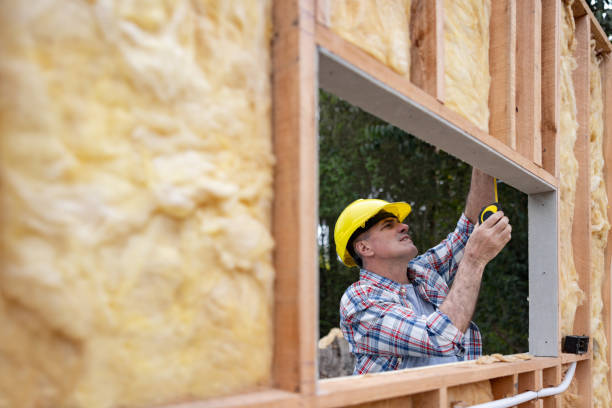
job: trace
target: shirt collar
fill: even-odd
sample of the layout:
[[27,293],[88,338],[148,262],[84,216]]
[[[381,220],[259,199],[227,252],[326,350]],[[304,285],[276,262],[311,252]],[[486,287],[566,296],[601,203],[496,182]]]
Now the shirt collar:
[[403,284],[392,280],[365,269],[360,269],[360,280],[363,280],[373,284],[376,286],[389,290],[395,293],[399,294]]

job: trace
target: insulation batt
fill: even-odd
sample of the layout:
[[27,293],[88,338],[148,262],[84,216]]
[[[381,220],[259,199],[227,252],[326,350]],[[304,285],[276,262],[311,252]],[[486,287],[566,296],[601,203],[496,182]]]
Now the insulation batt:
[[409,29],[411,0],[330,0],[327,5],[329,9],[326,13],[329,17],[329,24],[331,29],[342,37],[361,48],[400,74],[409,77],[410,71],[410,34]]
[[572,227],[574,215],[576,188],[576,182],[578,174],[578,163],[574,153],[574,147],[576,140],[578,127],[576,101],[572,76],[577,64],[573,54],[576,46],[575,39],[575,25],[570,2],[564,2],[562,9],[560,85],[561,98],[560,107],[560,128],[558,133],[560,140],[560,206],[559,210],[560,240],[560,279],[559,283],[561,318],[561,335],[564,336],[572,333],[576,309],[584,300],[584,294],[578,285],[578,276],[574,263],[572,243]]
[[270,225],[273,163],[270,122],[269,45],[271,22],[270,1],[130,1],[8,0],[0,2],[0,260],[0,407],[134,407],[227,394],[269,382],[271,365],[272,269]]
[[607,378],[608,368],[606,351],[608,346],[603,319],[603,303],[602,292],[605,275],[604,256],[608,234],[610,227],[607,216],[608,199],[605,186],[604,171],[603,138],[604,129],[602,79],[599,60],[596,55],[595,42],[592,39],[590,54],[590,114],[589,118],[590,148],[591,236],[590,245],[591,267],[591,335],[593,339],[593,363],[592,367],[593,379],[593,408],[609,408],[612,404]]
[[445,105],[457,112],[474,123],[483,130],[488,131],[489,113],[488,101],[490,84],[489,59],[489,28],[491,9],[490,0],[444,0],[444,7],[445,86]]

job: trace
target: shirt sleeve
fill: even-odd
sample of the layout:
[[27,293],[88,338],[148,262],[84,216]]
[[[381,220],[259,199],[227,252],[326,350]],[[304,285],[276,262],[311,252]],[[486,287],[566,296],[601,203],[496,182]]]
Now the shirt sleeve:
[[463,333],[453,325],[450,319],[443,313],[437,310],[427,316],[417,316],[412,309],[399,303],[362,297],[352,298],[345,295],[341,302],[341,327],[347,339],[356,353],[383,355],[422,357],[443,356],[457,356],[461,357],[465,354],[464,339]]
[[458,268],[459,263],[463,256],[465,247],[474,227],[473,223],[463,214],[462,214],[454,231],[449,234],[441,243],[430,249],[419,258],[421,262],[425,262],[431,266],[445,280],[447,284],[453,280]]

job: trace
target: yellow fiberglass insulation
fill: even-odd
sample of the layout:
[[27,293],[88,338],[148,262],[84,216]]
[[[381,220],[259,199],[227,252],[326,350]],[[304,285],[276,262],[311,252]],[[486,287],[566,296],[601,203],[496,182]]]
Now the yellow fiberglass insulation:
[[599,61],[596,55],[595,43],[592,39],[591,49],[589,129],[590,137],[590,157],[591,231],[590,249],[591,263],[591,335],[593,339],[593,407],[598,408],[610,407],[612,403],[607,378],[608,367],[607,360],[607,341],[604,324],[602,317],[603,307],[602,290],[605,276],[604,255],[610,226],[607,217],[607,209],[608,203],[604,175],[603,136],[603,104],[602,81]]
[[411,0],[330,0],[328,6],[329,23],[331,29],[341,36],[364,50],[400,74],[409,77],[410,71],[410,35],[409,28]]
[[0,1],[0,236],[0,407],[136,407],[226,394],[268,383],[271,372],[272,276],[270,224],[273,162],[270,124],[269,43],[271,28],[270,1],[92,0],[88,1],[44,0],[34,2]]
[[560,141],[560,206],[559,210],[560,238],[560,282],[559,280],[561,319],[561,330],[562,336],[572,334],[575,313],[578,306],[584,299],[584,294],[578,285],[578,277],[574,262],[572,244],[572,229],[578,168],[578,163],[574,153],[574,147],[578,130],[576,103],[572,74],[577,65],[573,54],[576,45],[574,34],[575,28],[572,10],[570,3],[564,3],[562,10],[560,85],[561,100],[560,105],[560,126],[558,134]]
[[445,105],[454,110],[474,123],[483,130],[488,131],[489,113],[488,101],[490,84],[489,61],[489,28],[491,9],[491,0],[444,0],[444,32],[445,62]]

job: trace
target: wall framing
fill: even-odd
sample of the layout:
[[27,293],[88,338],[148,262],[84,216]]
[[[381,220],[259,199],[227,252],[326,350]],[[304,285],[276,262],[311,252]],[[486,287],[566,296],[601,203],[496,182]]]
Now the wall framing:
[[[243,394],[199,402],[172,405],[167,408],[240,407],[337,407],[383,401],[390,407],[401,406],[409,397],[423,407],[442,408],[448,406],[448,387],[491,379],[495,397],[504,397],[525,390],[558,385],[566,364],[578,361],[576,376],[581,397],[580,407],[591,407],[591,353],[579,356],[561,353],[558,301],[538,297],[530,306],[530,350],[540,357],[527,361],[477,366],[471,362],[358,377],[317,380],[316,359],[317,282],[316,269],[317,173],[316,164],[316,97],[318,84],[392,123],[413,132],[416,126],[432,126],[426,140],[495,176],[503,176],[504,181],[529,194],[529,210],[537,216],[530,218],[530,246],[546,237],[546,253],[552,253],[556,263],[537,256],[530,260],[530,291],[545,287],[557,293],[558,257],[557,202],[559,144],[556,135],[559,125],[559,37],[561,0],[543,0],[528,24],[511,16],[523,16],[530,2],[508,0],[500,15],[510,16],[506,26],[514,34],[502,48],[510,53],[541,61],[541,69],[527,70],[501,65],[501,72],[508,78],[500,92],[508,96],[503,103],[523,106],[521,115],[506,114],[503,136],[488,134],[443,105],[443,62],[435,56],[440,54],[441,0],[432,0],[422,13],[429,23],[420,28],[424,44],[436,44],[435,52],[423,54],[422,65],[434,68],[435,77],[423,75],[413,84],[327,28],[325,13],[315,0],[274,0],[273,66],[274,110],[273,123],[277,161],[275,176],[274,235],[276,239],[275,336],[273,379],[268,387]],[[588,44],[592,34],[603,57],[604,117],[612,119],[612,48],[584,0],[576,0],[574,7],[579,44],[577,52],[579,68],[574,75],[574,81],[588,81]],[[581,167],[577,190],[573,251],[582,255],[577,264],[581,286],[589,298],[588,210],[589,206],[588,176]],[[576,99],[583,110],[578,122],[582,124],[576,150],[581,165],[588,165],[587,133],[583,131],[589,91]],[[589,301],[576,314],[576,330],[589,334]],[[604,301],[609,348],[612,342],[612,328],[610,324],[610,277],[608,272]],[[612,120],[606,120],[604,148],[607,163],[612,163]],[[550,397],[527,404],[533,407],[563,407],[560,397]],[[514,66],[515,57],[506,55],[501,60]],[[612,248],[607,246],[606,265],[612,260]],[[612,179],[606,178],[608,194],[612,191]],[[452,143],[444,136],[450,133],[457,137]]]

